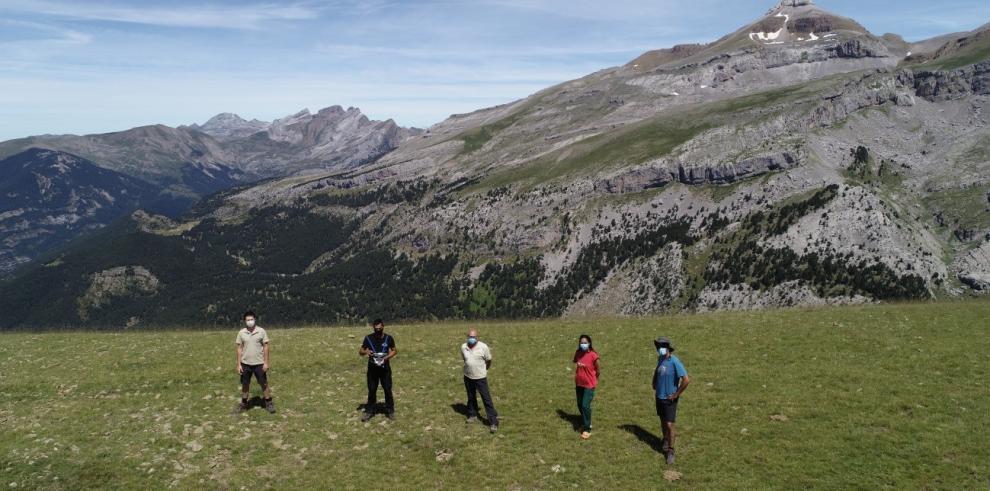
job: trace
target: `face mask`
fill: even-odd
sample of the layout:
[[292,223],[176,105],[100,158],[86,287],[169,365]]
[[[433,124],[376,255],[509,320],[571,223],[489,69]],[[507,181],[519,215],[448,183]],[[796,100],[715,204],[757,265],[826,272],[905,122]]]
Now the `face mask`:
[[373,329],[376,334],[379,334],[383,332],[384,326],[374,326]]
[[256,321],[254,320],[246,320],[245,323],[248,328],[254,328],[256,324]]
[[668,350],[666,347],[662,347],[658,349],[658,353],[662,358],[662,356],[666,356],[668,352]]
[[471,337],[467,338],[467,343],[470,347],[471,346],[475,345],[478,341],[476,337]]
[[590,347],[590,344],[588,343],[581,343],[580,342],[579,347],[582,351],[588,351]]

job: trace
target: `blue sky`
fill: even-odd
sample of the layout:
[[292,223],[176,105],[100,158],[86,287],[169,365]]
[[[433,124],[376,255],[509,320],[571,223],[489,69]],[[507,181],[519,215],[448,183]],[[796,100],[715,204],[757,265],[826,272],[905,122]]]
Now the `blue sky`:
[[[173,125],[202,122],[218,112],[235,112],[244,117],[270,120],[307,108],[314,110],[335,104],[359,107],[373,119],[393,118],[402,125],[426,127],[450,115],[519,99],[547,86],[628,61],[644,51],[680,43],[711,41],[757,18],[777,3],[773,0],[437,0],[433,1],[351,0],[308,1],[152,0],[0,0],[0,140],[45,133],[97,133],[156,123]],[[857,19],[875,33],[898,32],[910,41],[977,27],[990,21],[990,2],[969,0],[935,2],[915,0],[818,0],[818,6]]]

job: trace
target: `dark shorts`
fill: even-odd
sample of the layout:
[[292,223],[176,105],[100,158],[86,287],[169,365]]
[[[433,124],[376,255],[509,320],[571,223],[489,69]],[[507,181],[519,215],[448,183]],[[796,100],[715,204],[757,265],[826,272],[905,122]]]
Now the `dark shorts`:
[[246,385],[250,383],[252,375],[256,378],[259,384],[266,387],[268,383],[267,379],[267,375],[263,369],[263,364],[255,365],[242,364],[241,365],[243,370],[241,376],[241,384]]
[[669,401],[671,400],[662,400],[658,398],[656,401],[656,411],[662,422],[676,423],[677,408],[679,400]]

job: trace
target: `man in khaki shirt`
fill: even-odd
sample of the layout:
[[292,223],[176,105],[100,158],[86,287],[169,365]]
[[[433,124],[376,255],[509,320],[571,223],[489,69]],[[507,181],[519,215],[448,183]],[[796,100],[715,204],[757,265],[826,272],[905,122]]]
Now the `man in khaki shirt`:
[[256,379],[263,390],[264,398],[264,406],[269,413],[274,413],[275,409],[267,379],[267,373],[270,367],[269,358],[269,345],[270,341],[266,331],[256,324],[256,315],[251,311],[244,313],[244,322],[246,327],[239,331],[236,338],[237,371],[240,376],[242,388],[242,397],[238,408],[241,412],[249,409],[248,399],[250,391],[250,385],[252,374]]
[[477,400],[477,393],[480,393],[490,425],[490,432],[495,433],[498,429],[499,425],[497,412],[494,407],[487,383],[487,371],[491,368],[492,356],[489,347],[484,343],[478,340],[478,331],[472,328],[468,333],[467,341],[461,346],[461,353],[464,364],[464,382],[467,394],[468,418],[466,423],[472,423],[476,421],[479,414]]

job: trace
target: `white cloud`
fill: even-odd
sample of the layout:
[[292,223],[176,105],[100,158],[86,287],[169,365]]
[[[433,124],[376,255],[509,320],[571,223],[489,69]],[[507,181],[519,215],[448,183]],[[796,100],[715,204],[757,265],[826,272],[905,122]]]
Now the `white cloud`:
[[87,44],[92,40],[92,36],[86,33],[74,30],[51,25],[34,22],[4,19],[0,19],[0,26],[5,26],[19,27],[52,35],[54,36],[37,39],[32,39],[1,42],[0,45],[19,43],[53,43],[69,45],[82,45]]
[[0,0],[0,10],[4,10],[94,21],[106,21],[176,27],[247,29],[258,29],[270,21],[302,20],[318,18],[319,14],[318,10],[299,4],[279,4],[271,3],[231,6],[215,5],[181,6],[129,6],[110,4],[97,4],[78,2],[65,2],[46,0],[22,0],[14,1]]

